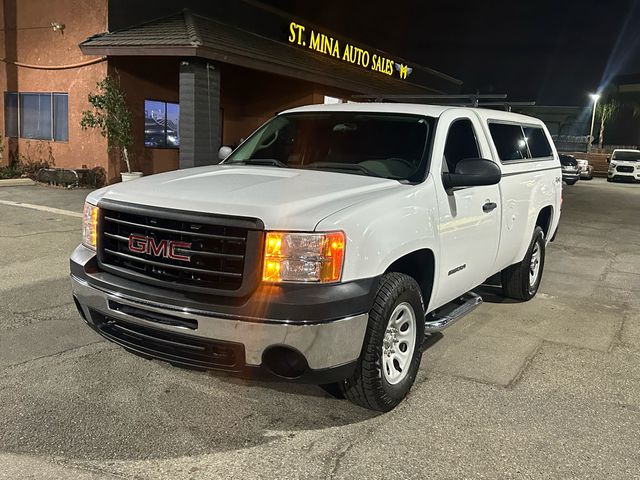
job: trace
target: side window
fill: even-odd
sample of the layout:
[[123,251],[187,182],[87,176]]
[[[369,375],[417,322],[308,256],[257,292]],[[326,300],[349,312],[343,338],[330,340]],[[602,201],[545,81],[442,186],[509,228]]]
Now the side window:
[[524,132],[532,158],[542,158],[549,157],[553,155],[551,147],[543,129],[539,127],[528,127],[524,126]]
[[516,161],[531,158],[528,149],[524,134],[520,125],[494,123],[490,123],[489,128],[491,135],[499,156],[502,161]]
[[460,119],[451,124],[448,132],[444,150],[443,169],[448,169],[449,172],[454,172],[457,164],[460,160],[470,158],[481,158],[472,123],[469,119]]

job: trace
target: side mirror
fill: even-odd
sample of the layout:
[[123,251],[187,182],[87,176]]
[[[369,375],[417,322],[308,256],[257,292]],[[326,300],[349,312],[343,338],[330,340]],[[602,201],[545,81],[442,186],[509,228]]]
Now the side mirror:
[[232,152],[233,151],[231,147],[227,146],[221,146],[218,152],[218,159],[221,161],[226,159]]
[[446,189],[457,187],[483,186],[490,185],[494,185],[500,182],[501,178],[501,171],[498,165],[494,162],[490,160],[478,158],[462,159],[457,164],[454,173],[443,173],[442,178],[443,184]]

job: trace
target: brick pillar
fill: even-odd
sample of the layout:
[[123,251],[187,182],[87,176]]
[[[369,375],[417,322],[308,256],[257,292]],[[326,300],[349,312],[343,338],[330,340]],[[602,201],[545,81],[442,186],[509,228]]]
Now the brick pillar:
[[220,133],[221,120],[220,115],[220,72],[214,64],[198,59],[190,59],[181,62],[179,77],[180,127],[180,142],[179,167],[184,168],[215,164],[219,162],[218,153],[221,144]]

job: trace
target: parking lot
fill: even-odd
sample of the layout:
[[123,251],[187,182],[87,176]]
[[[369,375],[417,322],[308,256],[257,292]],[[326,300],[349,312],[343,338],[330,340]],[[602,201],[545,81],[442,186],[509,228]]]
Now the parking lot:
[[595,478],[640,478],[640,185],[610,184],[597,178],[565,188],[560,233],[548,249],[540,294],[527,304],[504,300],[488,287],[480,289],[486,303],[444,333],[428,339],[419,376],[409,398],[392,412],[379,415],[326,395],[319,387],[246,381],[210,373],[193,372],[137,357],[103,340],[81,322],[69,292],[68,255],[79,242],[81,204],[87,191],[28,186],[0,187],[0,478],[143,478]]

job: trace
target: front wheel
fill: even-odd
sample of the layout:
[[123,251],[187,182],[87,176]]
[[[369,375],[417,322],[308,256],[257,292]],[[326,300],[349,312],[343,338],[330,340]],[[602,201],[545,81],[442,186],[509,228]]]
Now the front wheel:
[[575,184],[578,181],[576,180],[566,180],[566,184],[570,186]]
[[504,295],[511,298],[528,301],[536,295],[541,281],[544,265],[546,244],[542,227],[536,226],[529,248],[522,262],[509,266],[501,272],[502,286]]
[[382,277],[369,318],[360,360],[354,374],[340,384],[345,397],[354,403],[369,409],[386,412],[394,408],[405,398],[412,386],[419,368],[422,354],[421,348],[424,337],[425,314],[420,288],[413,278],[401,273],[388,273]]

